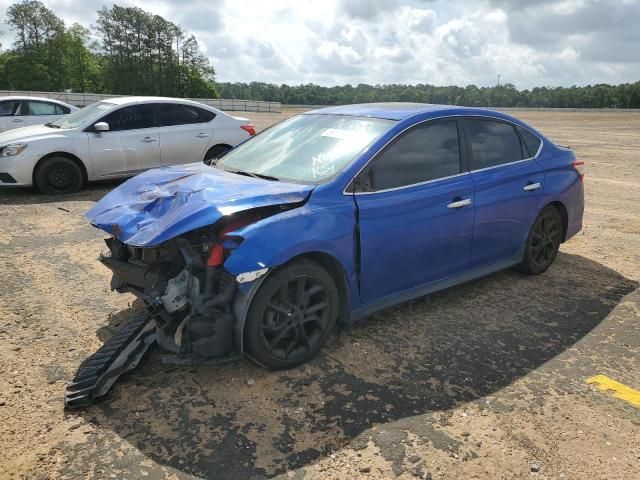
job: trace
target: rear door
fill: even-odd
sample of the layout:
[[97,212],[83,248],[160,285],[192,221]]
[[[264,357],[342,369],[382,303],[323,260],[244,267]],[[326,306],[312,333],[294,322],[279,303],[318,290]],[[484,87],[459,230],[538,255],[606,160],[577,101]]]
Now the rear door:
[[411,128],[399,136],[377,156],[355,181],[355,199],[358,207],[361,244],[361,297],[363,302],[373,301],[460,273],[468,267],[474,220],[473,184],[462,163],[461,148],[457,120],[438,120],[423,123]]
[[475,197],[476,215],[470,263],[471,268],[511,259],[524,245],[532,223],[539,210],[544,187],[544,173],[527,149],[515,127],[510,123],[488,118],[478,117],[464,119],[464,128],[469,149],[469,165],[475,189]]
[[159,135],[156,118],[156,104],[145,103],[123,107],[111,112],[96,122],[105,122],[109,124],[109,131],[103,132],[96,132],[90,127],[87,132],[93,172],[97,176],[115,176],[133,174],[152,168],[160,166],[160,158]]
[[26,108],[26,122],[27,126],[44,124],[47,123],[52,122],[60,118],[65,112],[69,114],[69,109],[54,103],[34,100],[25,100]]
[[25,106],[22,100],[5,100],[0,102],[0,132],[26,126],[26,117],[24,113]]
[[195,106],[182,104],[163,103],[159,105],[159,125],[161,160],[162,165],[172,165],[196,162],[203,160],[213,134],[213,129],[211,121],[215,118],[215,113]]

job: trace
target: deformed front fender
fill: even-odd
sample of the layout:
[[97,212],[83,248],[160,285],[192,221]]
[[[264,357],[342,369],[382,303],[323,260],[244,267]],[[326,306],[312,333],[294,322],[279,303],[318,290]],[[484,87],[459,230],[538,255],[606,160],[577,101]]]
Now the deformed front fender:
[[325,253],[335,258],[342,266],[348,277],[355,271],[354,260],[354,247],[355,205],[346,203],[338,206],[334,205],[324,208],[314,208],[308,205],[266,218],[241,229],[228,233],[229,236],[242,238],[242,242],[225,261],[224,266],[229,273],[235,275],[260,269],[277,267],[296,257],[306,253],[315,252]]
[[267,268],[269,273],[250,282],[241,283],[233,305],[235,316],[234,336],[235,350],[242,353],[244,324],[252,300],[262,283],[267,279],[273,268],[280,266],[297,257],[309,253],[329,255],[339,263],[345,274],[349,289],[349,299],[351,306],[357,306],[359,302],[358,287],[355,262],[355,247],[354,230],[356,219],[355,205],[351,202],[322,208],[315,208],[308,204],[298,208],[269,217],[233,232],[229,232],[228,235],[242,238],[242,242],[229,256],[224,264],[225,270],[235,276]]

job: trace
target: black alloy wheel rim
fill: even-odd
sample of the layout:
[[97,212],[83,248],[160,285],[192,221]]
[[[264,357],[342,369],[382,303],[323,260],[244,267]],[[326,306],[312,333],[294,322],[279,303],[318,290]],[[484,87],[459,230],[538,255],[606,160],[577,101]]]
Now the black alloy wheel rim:
[[288,280],[279,287],[266,304],[261,325],[261,341],[271,355],[279,359],[288,360],[298,358],[321,344],[325,332],[329,325],[331,313],[331,305],[328,289],[319,279],[311,276],[301,275]]
[[63,190],[69,188],[73,183],[74,173],[71,167],[67,165],[62,164],[56,165],[50,168],[48,172],[48,180],[50,184],[55,188],[59,190]]
[[555,215],[547,214],[538,219],[532,235],[530,247],[531,257],[534,263],[539,267],[544,267],[552,262],[559,246],[560,240],[560,225]]

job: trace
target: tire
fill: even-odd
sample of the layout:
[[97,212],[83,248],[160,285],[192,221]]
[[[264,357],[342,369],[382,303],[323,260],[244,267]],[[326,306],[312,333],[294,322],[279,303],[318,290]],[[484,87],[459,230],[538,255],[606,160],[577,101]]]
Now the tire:
[[540,274],[547,270],[553,263],[557,255],[561,241],[562,227],[562,222],[560,214],[555,207],[549,205],[542,210],[534,222],[528,237],[523,261],[520,265],[520,270],[524,273],[532,275]]
[[245,330],[245,349],[249,357],[259,364],[271,370],[288,369],[309,361],[318,353],[332,332],[339,312],[339,296],[335,283],[326,270],[314,262],[307,260],[297,260],[272,273],[259,288],[249,309]]
[[219,158],[219,157],[232,149],[232,147],[225,145],[216,145],[208,150],[205,155],[203,162],[208,165],[211,165],[212,161]]
[[34,177],[36,186],[42,193],[49,194],[66,194],[73,193],[81,189],[84,183],[84,178],[83,173],[79,166],[71,159],[64,157],[57,156],[46,159],[38,166]]

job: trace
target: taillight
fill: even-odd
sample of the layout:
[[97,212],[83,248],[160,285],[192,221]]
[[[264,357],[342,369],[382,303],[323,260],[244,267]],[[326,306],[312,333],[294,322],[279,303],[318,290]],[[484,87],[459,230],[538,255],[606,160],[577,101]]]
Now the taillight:
[[579,161],[577,160],[572,163],[573,168],[577,171],[577,172],[581,181],[584,177],[585,173],[584,172],[584,161]]
[[256,135],[256,133],[254,125],[250,124],[243,124],[245,125],[241,125],[240,129],[241,128],[246,131],[252,136]]

